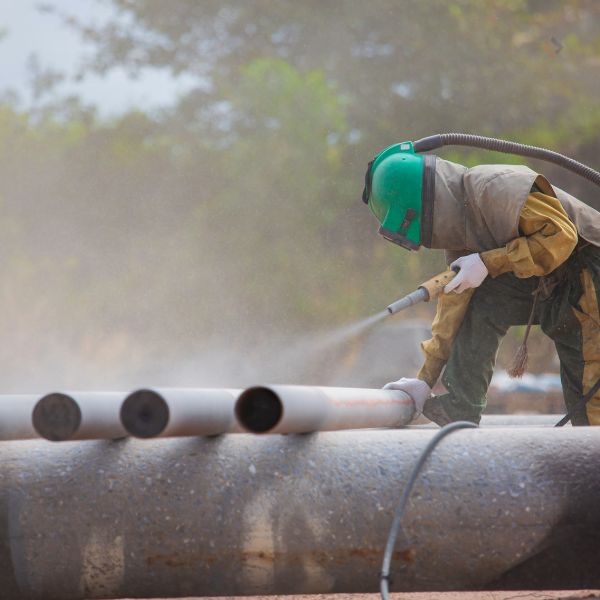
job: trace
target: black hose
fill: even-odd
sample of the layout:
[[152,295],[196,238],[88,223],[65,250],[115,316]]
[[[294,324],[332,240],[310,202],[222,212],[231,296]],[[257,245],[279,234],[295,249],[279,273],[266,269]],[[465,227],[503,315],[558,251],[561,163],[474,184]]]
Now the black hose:
[[567,413],[560,421],[556,423],[554,427],[561,427],[565,425],[569,420],[571,420],[575,413],[585,408],[587,404],[596,394],[600,389],[600,379],[598,379],[594,385],[588,391]]
[[381,598],[384,600],[389,600],[390,573],[389,573],[392,555],[400,528],[401,520],[413,487],[419,474],[423,467],[426,460],[441,440],[449,434],[459,429],[470,428],[477,428],[477,425],[468,421],[456,421],[445,426],[431,439],[420,455],[414,466],[397,508],[390,530],[384,553],[382,568],[380,575],[380,588]]
[[494,151],[513,154],[538,159],[556,164],[577,174],[600,186],[600,173],[586,165],[557,152],[547,149],[494,138],[462,133],[447,133],[425,137],[413,143],[414,152],[427,152],[448,145],[454,145],[474,147]]

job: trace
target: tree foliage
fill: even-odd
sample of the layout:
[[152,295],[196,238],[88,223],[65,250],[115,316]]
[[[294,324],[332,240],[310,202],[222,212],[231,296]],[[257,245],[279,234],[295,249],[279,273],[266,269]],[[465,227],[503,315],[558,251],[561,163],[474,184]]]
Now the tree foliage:
[[[551,147],[596,166],[600,150],[600,5],[592,0],[549,1],[405,0],[279,0],[110,0],[116,17],[101,27],[65,17],[96,50],[84,69],[105,72],[120,65],[134,74],[150,67],[196,76],[198,86],[159,114],[128,113],[107,123],[77,102],[46,98],[45,89],[61,76],[38,69],[39,100],[28,114],[6,104],[0,111],[0,227],[4,241],[3,288],[5,318],[12,326],[4,362],[17,374],[22,356],[52,356],[51,347],[72,347],[84,363],[138,366],[193,351],[200,340],[255,336],[339,323],[377,310],[444,266],[441,257],[432,251],[409,254],[377,237],[375,221],[359,200],[364,170],[372,155],[387,144],[444,131],[468,131]],[[597,191],[555,168],[534,163],[554,181],[600,207]],[[469,164],[520,159],[451,148],[443,156]],[[83,371],[77,362],[70,381],[74,386]]]

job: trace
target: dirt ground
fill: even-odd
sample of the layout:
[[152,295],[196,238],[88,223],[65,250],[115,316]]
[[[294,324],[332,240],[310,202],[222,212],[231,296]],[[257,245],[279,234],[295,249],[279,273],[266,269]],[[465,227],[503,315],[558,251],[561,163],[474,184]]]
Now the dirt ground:
[[[600,590],[572,590],[568,591],[531,591],[487,592],[450,592],[394,593],[390,595],[392,600],[583,600],[600,600]],[[208,598],[188,598],[180,600],[223,600],[227,598],[231,600],[380,600],[379,594],[337,594],[333,595],[311,595],[265,596],[224,597]]]

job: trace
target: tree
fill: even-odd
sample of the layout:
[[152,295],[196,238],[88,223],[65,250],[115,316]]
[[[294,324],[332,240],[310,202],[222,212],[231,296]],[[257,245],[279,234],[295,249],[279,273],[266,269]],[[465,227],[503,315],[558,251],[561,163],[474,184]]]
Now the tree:
[[[377,237],[375,220],[359,199],[366,162],[386,144],[442,131],[465,130],[548,146],[593,164],[598,157],[600,5],[590,0],[551,2],[512,0],[475,1],[321,0],[198,0],[113,0],[115,19],[101,27],[70,21],[97,50],[85,68],[100,71],[123,65],[134,74],[149,66],[197,76],[198,86],[175,105],[152,117],[134,110],[106,123],[72,97],[68,102],[49,101],[43,91],[61,75],[36,69],[40,101],[27,115],[5,105],[0,112],[0,223],[8,251],[2,266],[5,316],[15,325],[5,362],[15,373],[27,347],[41,363],[52,347],[65,345],[114,374],[144,364],[160,372],[209,340],[245,340],[250,351],[258,336],[320,327],[372,313],[444,267],[441,255],[431,252],[408,253]],[[469,164],[520,159],[449,148],[442,156]],[[578,179],[546,165],[538,167],[565,188],[585,192]],[[36,337],[52,320],[52,337]],[[28,298],[32,311],[21,313],[21,298]],[[432,306],[417,309],[431,315]]]

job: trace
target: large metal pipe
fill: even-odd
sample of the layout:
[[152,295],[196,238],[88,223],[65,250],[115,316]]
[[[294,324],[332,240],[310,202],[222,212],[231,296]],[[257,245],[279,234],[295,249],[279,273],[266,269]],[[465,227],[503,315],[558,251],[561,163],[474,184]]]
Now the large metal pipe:
[[0,441],[13,440],[21,440],[37,438],[40,436],[34,428],[32,422],[32,411],[39,397],[38,395],[28,394],[9,394],[7,395],[0,395]]
[[554,427],[564,415],[558,414],[504,414],[502,415],[494,414],[483,415],[479,426],[486,427]]
[[128,434],[120,423],[119,411],[125,396],[125,392],[93,392],[82,391],[66,393],[60,392],[51,393],[44,396],[37,402],[33,410],[32,419],[33,426],[40,436],[51,441],[83,440],[92,439],[116,439],[124,437]]
[[[563,416],[558,414],[492,414],[488,415],[484,414],[481,419],[480,426],[485,428],[496,427],[529,427],[554,427]],[[439,426],[431,422],[427,422],[419,420],[419,422],[406,426],[407,429],[422,429],[427,428],[439,429]],[[570,427],[570,422],[565,426]]]
[[133,436],[142,438],[194,436],[241,432],[241,429],[235,419],[234,407],[241,390],[227,389],[141,389],[130,394],[123,403],[120,414],[123,427]]
[[[126,598],[377,592],[383,549],[395,508],[410,470],[434,430],[387,430],[383,431],[348,431],[297,436],[257,436],[245,435],[148,440],[94,441],[53,444],[43,441],[3,442],[0,472],[0,597],[12,600]],[[536,429],[481,429],[456,432],[444,440],[429,459],[409,501],[392,566],[393,591],[599,588],[600,514],[600,428]]]
[[382,427],[393,427],[407,424],[412,420],[415,411],[414,403],[408,394],[401,391],[374,389],[345,388],[281,385],[251,387],[243,392],[235,404],[235,415],[242,428],[246,431],[254,433],[300,433],[346,429]]

